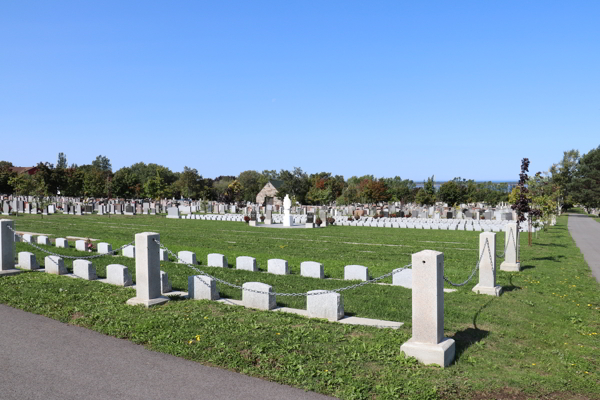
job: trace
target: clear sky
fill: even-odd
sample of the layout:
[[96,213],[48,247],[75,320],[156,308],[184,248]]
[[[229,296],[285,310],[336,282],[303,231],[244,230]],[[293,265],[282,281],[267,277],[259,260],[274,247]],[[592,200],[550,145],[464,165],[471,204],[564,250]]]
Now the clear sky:
[[99,154],[110,158],[114,170],[140,162],[157,163],[179,172],[186,166],[197,169],[202,176],[237,175],[244,170],[291,169],[296,166],[309,173],[325,171],[348,178],[354,175],[399,176],[420,182],[431,175],[442,181],[456,177],[479,180],[518,180],[521,157],[531,159],[530,173],[545,169],[562,158],[563,150],[577,149],[584,153],[600,145],[600,1],[310,1],[44,1],[8,0],[0,1],[0,159],[28,167],[42,161],[56,163],[58,152],[66,153],[69,164],[90,164]]

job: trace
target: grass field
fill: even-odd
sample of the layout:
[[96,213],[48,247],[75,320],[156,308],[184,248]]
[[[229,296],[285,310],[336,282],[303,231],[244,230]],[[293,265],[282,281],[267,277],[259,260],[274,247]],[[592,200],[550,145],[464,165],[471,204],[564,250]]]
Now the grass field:
[[[498,283],[506,291],[499,299],[471,293],[477,278],[454,293],[445,294],[445,335],[457,341],[456,363],[445,369],[421,365],[399,352],[400,345],[411,337],[411,291],[400,287],[369,285],[343,293],[346,314],[404,322],[399,331],[349,326],[290,315],[244,309],[207,301],[176,300],[150,310],[124,305],[127,299],[134,296],[135,290],[39,273],[26,273],[0,279],[0,302],[145,345],[151,349],[299,387],[348,399],[437,398],[529,398],[586,399],[600,398],[598,367],[600,320],[600,289],[567,231],[567,217],[559,217],[557,225],[542,233],[528,248],[526,234],[521,237],[521,260],[524,270],[519,273],[498,272]],[[154,216],[52,216],[45,217],[17,216],[16,230],[48,234],[52,237],[81,236],[108,242],[115,248],[132,241],[135,233],[146,231],[161,233],[161,242],[173,251],[192,250],[205,266],[207,253],[223,253],[233,265],[237,256],[254,256],[264,272],[268,258],[288,259],[292,275],[283,276],[198,266],[211,274],[237,284],[253,280],[271,284],[277,292],[302,292],[315,289],[330,289],[348,285],[345,281],[312,279],[299,276],[300,261],[321,261],[329,278],[342,278],[344,265],[355,264],[367,266],[373,278],[410,263],[411,254],[426,249],[444,251],[446,276],[457,283],[465,280],[478,260],[478,232],[352,227],[332,227],[314,230],[251,228],[242,223],[190,220],[172,220]],[[185,266],[165,261],[161,268],[167,272],[175,290],[187,290],[187,276],[195,273]],[[128,266],[135,280],[134,260],[121,257],[104,257],[94,261],[99,276],[104,276],[107,263],[118,263]],[[278,305],[305,309],[304,297],[277,297]],[[221,296],[241,299],[241,291],[220,285]],[[43,254],[24,243],[17,243],[17,251],[33,251],[43,261]],[[77,250],[49,248],[56,253],[77,255]],[[498,253],[502,252],[503,234],[497,234]]]

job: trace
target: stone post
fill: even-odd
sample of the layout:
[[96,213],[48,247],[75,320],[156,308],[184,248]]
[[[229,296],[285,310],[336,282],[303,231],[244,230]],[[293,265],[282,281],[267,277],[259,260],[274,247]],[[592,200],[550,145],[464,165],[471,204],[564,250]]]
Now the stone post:
[[498,296],[502,293],[502,286],[496,286],[496,233],[490,232],[482,232],[479,237],[479,282],[472,290],[476,293]]
[[169,299],[161,295],[161,284],[159,252],[160,248],[158,244],[154,240],[159,240],[160,236],[158,233],[144,232],[135,235],[136,261],[136,297],[127,300],[127,304],[133,305],[142,304],[149,307],[167,302]]
[[14,237],[14,233],[8,228],[14,229],[14,221],[7,219],[2,219],[0,222],[0,276],[7,275],[14,275],[22,272],[15,268]]
[[506,249],[505,252],[504,262],[502,262],[500,266],[500,270],[505,271],[520,272],[520,262],[517,261],[519,238],[519,233],[517,230],[517,223],[508,223],[505,227],[505,243],[504,245]]
[[424,364],[436,364],[444,367],[449,365],[454,360],[455,352],[455,340],[444,337],[444,307],[443,274],[444,266],[443,253],[430,250],[425,250],[412,255],[412,269],[413,273],[412,290],[412,338],[401,346],[401,350],[408,356],[412,356]]

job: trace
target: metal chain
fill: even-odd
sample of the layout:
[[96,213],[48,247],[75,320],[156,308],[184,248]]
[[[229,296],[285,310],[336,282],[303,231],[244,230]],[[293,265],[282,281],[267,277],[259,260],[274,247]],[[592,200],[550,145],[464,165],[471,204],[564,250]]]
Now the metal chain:
[[[119,248],[106,253],[89,256],[71,256],[54,253],[38,246],[36,244],[29,242],[24,242],[44,253],[49,254],[54,256],[58,256],[64,259],[83,259],[88,260],[102,257],[115,254],[117,252],[128,246],[133,245],[135,241],[129,243],[124,245]],[[10,227],[7,228],[12,231],[17,237],[23,238],[23,235],[19,234]]]
[[213,276],[199,269],[194,266],[183,261],[178,256],[157,240],[153,239],[161,248],[165,250],[178,261],[204,276],[211,278],[218,282],[234,288],[240,289],[244,291],[261,294],[266,294],[280,296],[306,296],[319,295],[327,293],[336,293],[360,287],[369,284],[374,283],[410,267],[411,264],[380,276],[360,283],[332,290],[326,290],[316,293],[289,293],[267,292],[246,288],[242,286],[231,283]]
[[456,287],[460,287],[466,285],[473,277],[477,271],[479,269],[482,258],[485,252],[485,247],[489,248],[488,249],[488,253],[490,258],[490,265],[494,265],[491,254],[491,250],[489,244],[487,237],[484,246],[484,248],[476,265],[469,277],[463,282],[459,284],[457,284],[451,281],[444,275],[443,277],[445,281],[451,285]]
[[513,230],[511,229],[509,229],[509,235],[508,240],[505,241],[505,245],[503,253],[501,255],[497,255],[498,258],[504,258],[507,249],[511,238],[512,238],[512,241],[515,248],[516,250],[516,245],[515,240],[513,234]]

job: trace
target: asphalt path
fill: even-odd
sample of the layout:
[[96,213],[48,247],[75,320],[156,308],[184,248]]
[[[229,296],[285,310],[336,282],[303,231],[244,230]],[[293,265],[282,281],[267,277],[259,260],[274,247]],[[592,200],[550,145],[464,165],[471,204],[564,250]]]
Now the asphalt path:
[[600,284],[600,224],[592,218],[587,215],[570,213],[568,216],[568,228],[572,237],[583,254],[585,260],[590,268],[593,275]]
[[126,340],[114,338],[83,328],[62,323],[43,316],[32,314],[0,304],[0,399],[5,400],[47,400],[92,399],[96,400],[135,399],[151,400],[156,399],[213,399],[236,400],[297,399],[324,400],[333,398],[217,368],[204,366],[197,363],[165,354],[154,352]]

